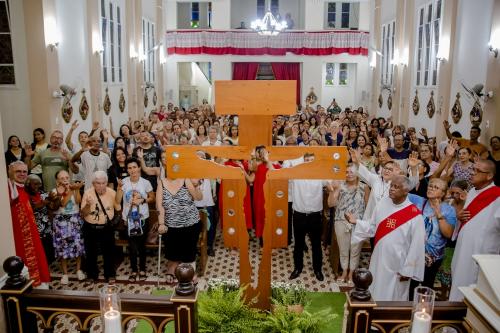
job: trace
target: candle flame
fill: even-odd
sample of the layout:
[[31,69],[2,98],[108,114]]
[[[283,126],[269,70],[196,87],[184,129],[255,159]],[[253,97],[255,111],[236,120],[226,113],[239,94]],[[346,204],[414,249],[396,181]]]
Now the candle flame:
[[423,308],[422,310],[422,314],[423,312],[425,315],[426,310],[425,312],[425,308]]

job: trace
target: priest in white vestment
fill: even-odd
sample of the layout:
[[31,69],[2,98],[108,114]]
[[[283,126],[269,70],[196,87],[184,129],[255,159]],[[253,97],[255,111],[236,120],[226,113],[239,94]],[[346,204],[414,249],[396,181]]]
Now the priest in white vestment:
[[408,178],[403,176],[394,176],[392,179],[388,198],[382,198],[376,207],[371,220],[356,220],[352,214],[346,214],[347,221],[357,224],[351,239],[354,244],[375,236],[375,244],[370,263],[369,269],[373,276],[373,282],[370,288],[374,301],[408,301],[410,280],[422,281],[424,276],[425,262],[425,224],[420,211],[408,200],[407,196],[411,186]]
[[457,241],[452,262],[452,284],[449,301],[463,301],[463,295],[457,287],[467,286],[476,283],[478,272],[478,264],[473,260],[472,255],[481,254],[500,254],[500,187],[494,185],[495,165],[492,161],[486,160],[478,160],[473,167],[474,172],[471,179],[474,188],[469,191],[462,212],[458,213],[458,217],[462,224],[458,232]]

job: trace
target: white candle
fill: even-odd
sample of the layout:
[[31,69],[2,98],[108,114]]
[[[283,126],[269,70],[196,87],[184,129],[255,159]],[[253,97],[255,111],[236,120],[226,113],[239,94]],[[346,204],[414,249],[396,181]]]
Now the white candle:
[[432,319],[430,315],[427,313],[426,314],[425,309],[422,311],[415,312],[413,319],[412,326],[411,333],[429,333],[431,330],[431,323]]
[[122,332],[121,323],[121,316],[120,312],[111,308],[109,311],[105,312],[104,317],[104,333],[120,333]]

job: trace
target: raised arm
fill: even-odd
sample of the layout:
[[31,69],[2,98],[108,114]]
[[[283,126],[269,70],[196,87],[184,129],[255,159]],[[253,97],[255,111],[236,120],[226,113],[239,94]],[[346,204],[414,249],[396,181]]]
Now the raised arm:
[[66,136],[65,141],[67,148],[72,152],[74,147],[72,141],[72,136],[74,131],[79,125],[76,119],[72,124]]
[[451,126],[448,121],[449,120],[444,120],[443,122],[443,126],[445,130],[446,135],[448,139],[452,139],[452,136],[450,130]]

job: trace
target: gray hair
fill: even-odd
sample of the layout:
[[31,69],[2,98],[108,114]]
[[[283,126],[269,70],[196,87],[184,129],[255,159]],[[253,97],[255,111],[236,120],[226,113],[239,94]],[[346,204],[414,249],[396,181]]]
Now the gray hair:
[[37,181],[42,182],[40,177],[38,175],[34,174],[30,174],[30,176],[29,174],[26,180],[26,183],[28,183],[32,181]]
[[22,165],[27,166],[24,162],[20,160],[16,160],[9,164],[9,169],[15,167],[13,166]]
[[96,181],[97,180],[101,179],[105,179],[107,183],[108,179],[107,172],[103,171],[98,170],[100,171],[95,171],[92,176],[92,183]]
[[401,175],[398,175],[393,177],[392,181],[396,180],[400,180],[402,183],[406,191],[410,191],[411,189],[411,182],[409,178],[405,176]]

